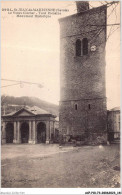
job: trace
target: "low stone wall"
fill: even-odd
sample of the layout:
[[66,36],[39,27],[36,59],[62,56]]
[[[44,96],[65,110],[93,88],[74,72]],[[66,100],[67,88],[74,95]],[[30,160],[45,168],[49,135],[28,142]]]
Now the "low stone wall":
[[88,139],[87,137],[86,144],[90,145],[88,144],[93,145],[106,144],[107,144],[107,132],[103,132],[105,133],[97,133],[89,134]]
[[69,144],[73,144],[74,146],[77,145],[75,146],[80,145],[78,146],[83,145],[96,145],[103,144],[107,144],[107,132],[103,132],[105,133],[93,133],[85,134],[85,132],[83,136],[79,135],[78,137],[78,135],[74,137],[71,135],[60,135],[60,139],[59,144],[62,145]]

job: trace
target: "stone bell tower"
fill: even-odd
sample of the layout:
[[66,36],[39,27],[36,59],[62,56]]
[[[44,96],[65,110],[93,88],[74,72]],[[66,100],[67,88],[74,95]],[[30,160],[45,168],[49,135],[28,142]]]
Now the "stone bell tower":
[[60,133],[64,136],[69,135],[73,137],[78,137],[82,140],[89,142],[101,140],[101,142],[107,140],[106,133],[107,116],[106,103],[105,75],[105,65],[106,67],[105,58],[106,34],[106,21],[107,9],[106,5],[90,9],[89,8],[89,1],[76,1],[77,10],[76,14],[59,19],[60,27],[60,90],[61,94],[60,99],[60,106],[59,125]]

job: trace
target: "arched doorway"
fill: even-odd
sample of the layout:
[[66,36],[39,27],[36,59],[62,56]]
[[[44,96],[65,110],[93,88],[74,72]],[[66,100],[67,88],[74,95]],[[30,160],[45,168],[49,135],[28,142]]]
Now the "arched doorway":
[[6,128],[6,143],[13,143],[14,135],[14,128],[13,123],[7,123]]
[[37,125],[37,143],[45,143],[46,141],[46,127],[45,123],[41,122]]
[[23,123],[22,123],[21,127],[20,131],[21,129],[21,143],[28,143],[29,137],[29,124],[25,122]]

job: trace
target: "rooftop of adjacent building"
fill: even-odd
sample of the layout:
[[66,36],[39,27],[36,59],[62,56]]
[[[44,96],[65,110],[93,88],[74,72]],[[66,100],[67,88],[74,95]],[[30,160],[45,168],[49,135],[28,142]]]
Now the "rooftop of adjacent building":
[[115,111],[120,111],[120,107],[115,107],[113,108],[107,111],[110,111],[108,112]]
[[22,107],[22,108],[18,110],[2,116],[13,116],[23,111],[26,111],[30,113],[30,114],[37,115],[51,115],[55,117],[57,116],[55,116],[51,113],[47,111],[36,106],[28,107],[30,106],[26,106]]
[[37,115],[40,114],[50,114],[52,113],[48,112],[47,111],[36,106],[31,107],[27,108],[32,112]]

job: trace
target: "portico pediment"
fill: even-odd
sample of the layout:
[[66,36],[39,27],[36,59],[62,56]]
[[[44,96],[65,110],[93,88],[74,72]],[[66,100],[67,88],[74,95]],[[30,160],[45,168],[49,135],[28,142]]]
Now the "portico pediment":
[[18,117],[21,116],[34,116],[35,114],[30,111],[29,111],[24,108],[20,110],[13,114],[15,115],[12,115]]

